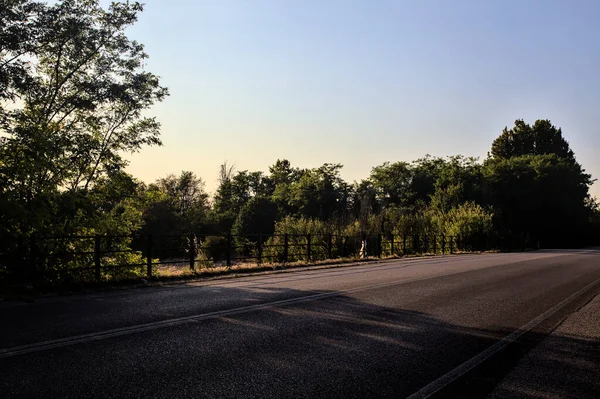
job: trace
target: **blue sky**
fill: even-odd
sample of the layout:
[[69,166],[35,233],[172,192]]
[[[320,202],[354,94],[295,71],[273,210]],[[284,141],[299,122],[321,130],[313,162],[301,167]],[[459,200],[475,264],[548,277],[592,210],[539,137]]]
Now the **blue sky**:
[[[371,168],[386,161],[413,160],[428,154],[439,156],[461,154],[485,158],[493,139],[520,117],[529,122],[546,117],[562,129],[579,160],[594,177],[600,177],[598,118],[600,107],[600,1],[459,1],[259,0],[151,0],[128,35],[145,44],[149,54],[148,69],[162,77],[172,96],[150,111],[162,121],[164,147],[147,149],[131,157],[130,172],[146,181],[190,169],[205,180],[210,191],[215,189],[218,167],[225,159],[239,170],[265,170],[279,158],[287,158],[297,167],[316,167],[327,161],[344,164],[343,177],[351,181],[367,177]],[[592,193],[600,196],[598,183]]]

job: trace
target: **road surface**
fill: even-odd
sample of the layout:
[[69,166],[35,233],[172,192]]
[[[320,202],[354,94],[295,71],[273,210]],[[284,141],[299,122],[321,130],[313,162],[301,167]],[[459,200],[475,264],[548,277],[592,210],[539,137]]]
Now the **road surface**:
[[[44,299],[31,303],[7,303],[0,305],[0,393],[4,398],[178,398],[256,398],[485,397],[518,365],[521,359],[569,316],[600,292],[600,250],[558,250],[511,254],[466,255],[402,260],[339,268],[304,271],[196,283]],[[552,336],[567,347],[578,344],[578,335]],[[561,382],[550,378],[544,385],[550,391]],[[562,353],[567,368],[570,354]],[[571,357],[589,356],[574,352]],[[592,363],[600,359],[582,359]]]

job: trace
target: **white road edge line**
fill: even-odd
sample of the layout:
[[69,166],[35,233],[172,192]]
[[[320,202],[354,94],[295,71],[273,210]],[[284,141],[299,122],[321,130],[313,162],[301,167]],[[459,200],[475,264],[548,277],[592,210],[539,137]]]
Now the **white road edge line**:
[[346,294],[408,283],[464,273],[464,270],[432,276],[427,276],[410,279],[395,280],[384,283],[375,284],[344,290],[320,293],[306,296],[229,309],[188,316],[112,329],[103,331],[50,340],[8,348],[0,349],[0,359],[63,347],[121,336],[167,327],[175,326],[215,318],[240,314],[282,306],[339,296]]
[[588,291],[600,282],[599,278],[562,301],[553,307],[497,342],[489,348],[470,359],[444,375],[425,386],[413,394],[407,397],[407,399],[421,399],[428,398],[435,394],[445,387],[452,383],[512,343],[574,300]]

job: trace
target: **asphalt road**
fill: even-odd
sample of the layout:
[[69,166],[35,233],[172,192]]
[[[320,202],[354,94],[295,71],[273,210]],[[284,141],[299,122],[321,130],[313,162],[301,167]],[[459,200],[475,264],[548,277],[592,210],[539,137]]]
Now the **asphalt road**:
[[518,397],[535,399],[556,398],[600,399],[600,294],[594,299],[567,318],[557,329],[527,354],[495,388],[489,399],[501,399],[509,397]]
[[[600,292],[600,250],[546,251],[516,254],[491,254],[404,260],[339,268],[296,272],[199,283],[46,299],[29,304],[9,303],[0,305],[0,396],[7,398],[164,398],[187,397],[210,398],[292,398],[445,397],[486,397],[528,351],[555,329],[562,321]],[[570,335],[561,338],[575,345],[579,337]],[[548,385],[558,384],[549,378]],[[570,354],[563,353],[567,363]]]

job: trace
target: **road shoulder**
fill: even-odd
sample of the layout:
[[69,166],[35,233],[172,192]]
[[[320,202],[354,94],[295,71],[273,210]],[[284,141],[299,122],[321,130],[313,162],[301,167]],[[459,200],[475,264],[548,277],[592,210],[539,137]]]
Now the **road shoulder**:
[[531,399],[561,398],[596,399],[600,397],[600,296],[599,294],[588,303],[570,316],[552,333],[526,355],[495,389],[489,397],[493,399],[506,398],[524,398]]

